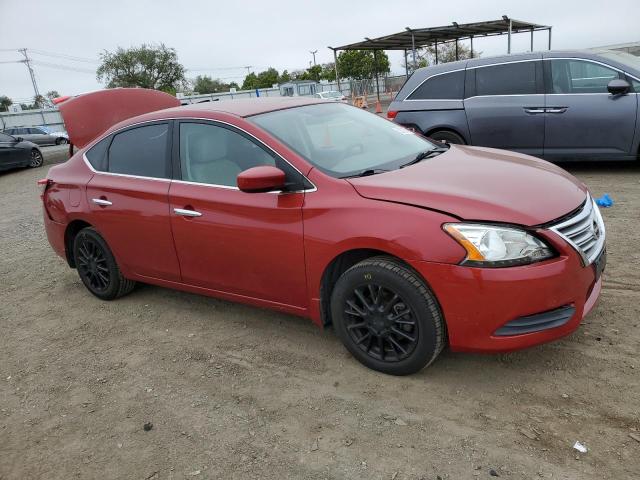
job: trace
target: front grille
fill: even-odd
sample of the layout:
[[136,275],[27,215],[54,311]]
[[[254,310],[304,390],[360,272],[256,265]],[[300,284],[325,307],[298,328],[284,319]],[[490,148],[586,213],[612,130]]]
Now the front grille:
[[598,256],[604,247],[605,243],[605,226],[598,208],[589,194],[583,206],[583,207],[571,217],[551,226],[550,229],[558,234],[566,240],[580,255],[585,266],[591,264]]
[[576,310],[573,305],[568,305],[549,311],[528,316],[520,317],[507,323],[494,332],[494,336],[509,336],[537,332],[561,326],[567,323],[573,316]]

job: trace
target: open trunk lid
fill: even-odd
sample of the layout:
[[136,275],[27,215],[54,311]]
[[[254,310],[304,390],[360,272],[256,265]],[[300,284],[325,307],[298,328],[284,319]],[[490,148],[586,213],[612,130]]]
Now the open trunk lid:
[[173,107],[180,106],[180,101],[175,97],[160,91],[136,88],[118,88],[97,91],[73,97],[62,97],[54,101],[57,105],[63,118],[70,142],[78,148],[82,148],[115,124],[132,117],[155,111]]

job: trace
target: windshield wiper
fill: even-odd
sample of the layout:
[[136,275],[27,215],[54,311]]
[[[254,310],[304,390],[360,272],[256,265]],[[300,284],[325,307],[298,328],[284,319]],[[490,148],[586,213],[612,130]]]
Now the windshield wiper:
[[381,169],[366,169],[354,174],[350,175],[341,177],[339,178],[354,178],[368,176],[386,172],[390,171],[389,170]]
[[407,163],[400,166],[399,168],[403,168],[417,163],[425,159],[435,156],[444,152],[448,150],[448,147],[436,147],[436,148],[418,153],[414,159]]

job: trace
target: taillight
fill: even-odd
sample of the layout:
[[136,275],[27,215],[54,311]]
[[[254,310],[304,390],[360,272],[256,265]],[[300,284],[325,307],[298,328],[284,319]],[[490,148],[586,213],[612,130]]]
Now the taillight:
[[398,111],[388,110],[387,113],[387,118],[390,119],[394,119],[397,115]]
[[48,179],[49,178],[45,178],[37,181],[37,184],[40,189],[41,197],[42,198],[45,192],[49,186],[53,183],[52,180]]

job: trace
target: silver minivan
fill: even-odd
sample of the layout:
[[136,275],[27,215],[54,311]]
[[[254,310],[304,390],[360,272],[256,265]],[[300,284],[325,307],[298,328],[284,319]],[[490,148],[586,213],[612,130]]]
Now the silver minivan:
[[640,90],[640,58],[625,53],[605,50],[594,51],[554,51],[465,60],[418,69],[406,82],[390,105],[387,114],[393,121],[416,130],[434,139],[451,143],[500,148],[522,152],[551,160],[636,160],[640,154],[640,118],[638,94]]

